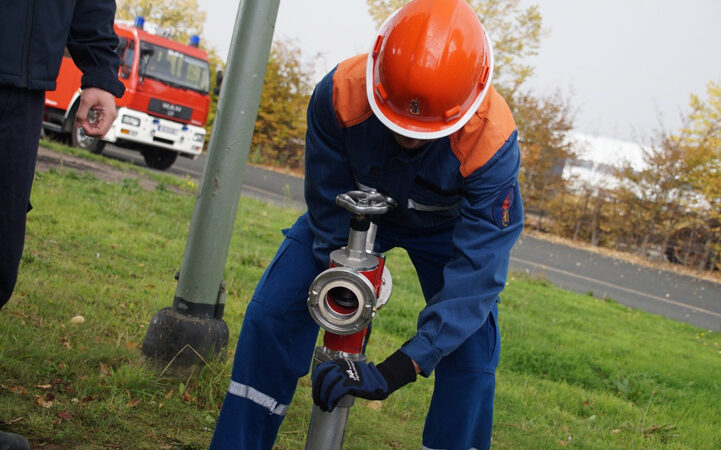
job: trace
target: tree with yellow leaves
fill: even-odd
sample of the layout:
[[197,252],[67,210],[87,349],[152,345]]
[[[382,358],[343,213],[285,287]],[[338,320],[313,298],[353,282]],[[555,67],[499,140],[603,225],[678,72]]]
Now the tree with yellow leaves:
[[691,96],[690,106],[691,110],[686,119],[687,123],[673,139],[684,150],[684,161],[686,165],[685,179],[704,200],[704,204],[699,208],[699,215],[705,220],[705,226],[708,231],[708,236],[705,246],[709,253],[714,252],[716,256],[714,260],[717,266],[721,266],[721,81],[712,81],[707,84],[705,100],[695,94]]
[[698,95],[691,95],[691,112],[688,117],[688,125],[683,128],[677,139],[686,152],[685,158],[689,169],[687,179],[704,197],[711,206],[716,219],[721,219],[721,81],[707,83],[707,100],[703,101]]
[[180,42],[187,42],[191,35],[202,36],[206,15],[205,11],[200,10],[197,0],[166,0],[161,2],[149,0],[118,0],[116,17],[125,20],[133,20],[140,15],[147,21],[152,22],[170,31],[169,37]]
[[274,42],[270,55],[262,90],[259,110],[251,146],[250,160],[257,163],[294,169],[302,169],[304,161],[306,118],[305,113],[312,89],[311,80],[312,70],[302,63],[300,49],[287,42]]

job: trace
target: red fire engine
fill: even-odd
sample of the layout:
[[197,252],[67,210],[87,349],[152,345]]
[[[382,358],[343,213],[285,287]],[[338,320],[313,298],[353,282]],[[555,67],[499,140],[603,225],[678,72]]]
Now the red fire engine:
[[198,48],[198,39],[194,36],[188,46],[162,36],[159,28],[150,24],[146,27],[142,18],[137,18],[134,24],[116,22],[115,29],[120,41],[117,51],[121,58],[119,78],[127,88],[124,96],[116,101],[118,109],[117,118],[107,135],[101,140],[87,136],[73,125],[78,104],[81,73],[67,53],[63,59],[57,82],[57,89],[46,94],[46,109],[43,125],[46,130],[71,135],[72,144],[98,154],[102,152],[106,142],[139,150],[150,167],[162,170],[169,168],[179,155],[194,158],[201,153],[204,144],[206,132],[203,127],[207,119],[209,107],[210,69],[206,52]]

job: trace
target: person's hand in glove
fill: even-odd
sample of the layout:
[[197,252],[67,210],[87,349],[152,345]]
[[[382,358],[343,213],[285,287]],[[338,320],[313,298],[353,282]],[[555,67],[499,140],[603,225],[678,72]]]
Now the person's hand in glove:
[[312,375],[312,387],[314,403],[319,406],[321,410],[328,412],[332,410],[343,396],[347,394],[371,400],[381,400],[386,398],[393,392],[406,384],[416,380],[416,367],[412,359],[399,350],[377,366],[372,363],[367,363],[345,359],[338,359],[326,362],[316,367]]

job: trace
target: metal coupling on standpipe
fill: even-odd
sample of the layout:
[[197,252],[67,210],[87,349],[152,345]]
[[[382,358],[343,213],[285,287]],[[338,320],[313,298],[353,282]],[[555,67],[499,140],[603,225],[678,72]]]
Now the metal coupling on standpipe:
[[374,191],[353,190],[336,196],[336,204],[352,213],[347,246],[332,252],[330,256],[330,267],[315,278],[309,289],[308,306],[311,315],[318,325],[325,330],[340,335],[349,335],[361,331],[369,325],[376,311],[388,300],[392,286],[390,273],[385,266],[383,256],[373,252],[376,230],[376,226],[372,221],[372,217],[383,214],[395,205],[395,201],[391,198]]

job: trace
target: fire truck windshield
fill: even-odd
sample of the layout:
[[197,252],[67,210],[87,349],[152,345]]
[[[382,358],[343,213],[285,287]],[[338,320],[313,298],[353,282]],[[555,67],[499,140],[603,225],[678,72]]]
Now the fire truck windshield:
[[141,70],[144,77],[155,79],[171,86],[197,91],[204,94],[208,93],[210,84],[210,72],[208,62],[188,55],[181,52],[146,42],[141,42],[141,55],[146,55],[147,61],[141,61]]

